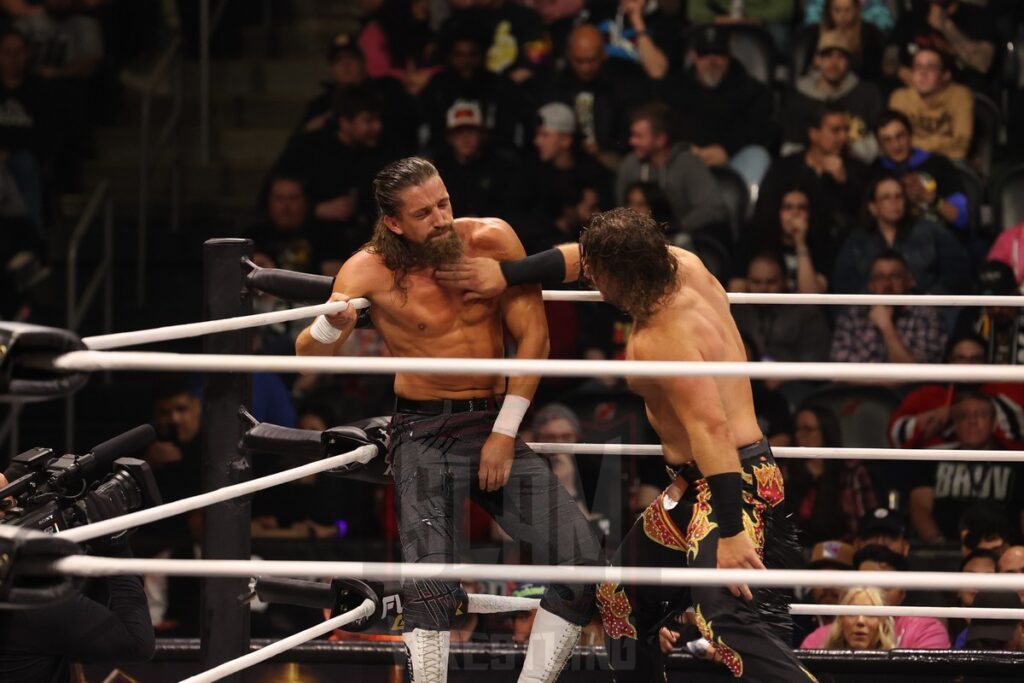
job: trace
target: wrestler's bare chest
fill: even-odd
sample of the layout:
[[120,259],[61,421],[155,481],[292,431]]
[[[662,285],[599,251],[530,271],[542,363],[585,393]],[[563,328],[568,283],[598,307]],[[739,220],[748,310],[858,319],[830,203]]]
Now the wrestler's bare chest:
[[[396,286],[374,297],[371,312],[374,322],[395,355],[454,357],[462,355],[472,347],[477,351],[479,343],[490,347],[494,342],[495,328],[500,339],[500,317],[497,300],[475,301],[469,302],[463,301],[463,292],[444,288],[437,285],[427,270],[408,274],[403,283],[405,287],[404,295]],[[423,348],[429,342],[431,348]]]

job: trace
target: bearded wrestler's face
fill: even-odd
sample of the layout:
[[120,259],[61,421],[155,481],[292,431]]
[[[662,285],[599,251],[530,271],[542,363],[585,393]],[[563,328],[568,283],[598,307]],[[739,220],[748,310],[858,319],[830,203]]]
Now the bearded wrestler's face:
[[450,197],[440,176],[434,176],[420,184],[405,189],[400,192],[400,208],[396,216],[385,216],[385,223],[391,231],[402,236],[416,257],[416,261],[434,267],[458,260],[462,254],[462,242],[454,227]]

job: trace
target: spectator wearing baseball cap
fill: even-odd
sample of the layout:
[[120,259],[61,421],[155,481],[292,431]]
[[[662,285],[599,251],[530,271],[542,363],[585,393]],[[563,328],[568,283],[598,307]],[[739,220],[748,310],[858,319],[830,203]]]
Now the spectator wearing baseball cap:
[[318,131],[325,127],[331,129],[337,125],[332,115],[335,99],[349,88],[354,92],[360,89],[370,90],[383,104],[381,115],[383,134],[382,144],[385,148],[392,149],[399,155],[415,151],[417,127],[415,111],[415,102],[398,81],[391,78],[374,78],[367,75],[366,61],[354,35],[342,31],[330,41],[326,53],[329,68],[330,78],[321,82],[321,93],[308,102],[299,127],[304,132]]
[[573,108],[561,102],[554,101],[543,105],[537,111],[536,131],[533,142],[537,155],[536,168],[529,174],[530,192],[538,225],[542,231],[548,233],[549,241],[562,241],[576,237],[563,229],[556,234],[550,232],[551,224],[562,216],[564,208],[577,205],[583,187],[597,193],[598,203],[605,204],[609,201],[611,176],[609,172],[591,156],[581,150],[576,114]]
[[606,58],[604,37],[595,25],[584,23],[574,27],[568,38],[564,66],[556,71],[548,86],[540,88],[539,102],[559,101],[569,105],[575,112],[582,150],[600,160],[608,169],[614,169],[627,149],[630,131],[629,112],[648,97],[650,85],[644,71],[637,63],[627,60]]
[[872,545],[884,546],[893,552],[905,558],[909,552],[909,544],[906,538],[906,520],[899,512],[883,507],[879,507],[870,511],[863,516],[859,523],[854,545],[857,550]]
[[494,149],[489,143],[489,135],[479,102],[471,100],[458,100],[447,110],[445,146],[437,150],[434,162],[446,183],[455,216],[509,216],[521,201],[519,163],[515,157],[503,151]]
[[[896,647],[907,649],[948,649],[950,645],[949,635],[941,622],[936,619],[928,617],[908,617],[900,616],[893,619],[894,633],[896,637]],[[882,545],[869,545],[863,547],[854,554],[852,561],[854,569],[858,571],[907,571],[908,565],[905,557]],[[803,649],[818,649],[823,647],[828,636],[829,626],[822,626],[806,637],[799,647]],[[879,591],[888,606],[898,606],[902,604],[906,596],[904,589],[886,589]]]
[[[827,540],[815,544],[811,551],[810,559],[804,568],[826,570],[851,570],[853,566],[854,547],[842,540]],[[810,634],[823,627],[827,630],[830,624],[834,621],[834,617],[818,615],[795,615],[793,619],[793,645],[798,645]],[[838,605],[843,593],[843,588],[833,587],[814,587],[804,593],[802,599],[806,602],[822,605]]]
[[[974,650],[1008,650],[1021,651],[1024,647],[1024,621],[1017,619],[977,619],[971,621],[964,634],[963,649]],[[1023,606],[1017,593],[1006,591],[986,591],[978,595],[974,603],[976,608],[1019,609]]]
[[849,135],[848,148],[854,157],[867,164],[873,163],[878,154],[878,146],[874,133],[874,126],[884,106],[881,92],[875,84],[861,80],[852,69],[852,48],[849,35],[838,31],[821,32],[814,58],[814,69],[808,74],[799,78],[785,99],[782,119],[786,122],[782,154],[788,154],[805,149],[807,142],[807,121],[812,118],[815,106],[821,103],[833,103],[849,112]]
[[[1009,306],[988,306],[983,308],[973,307],[965,308],[958,318],[954,335],[973,333],[979,335],[986,344],[986,362],[996,364],[1024,364],[1024,318],[1019,307]],[[1000,261],[987,261],[977,273],[976,282],[978,293],[984,295],[1006,296],[1019,295],[1020,291],[1012,267]]]
[[533,111],[521,87],[507,78],[485,68],[485,50],[481,36],[469,31],[447,35],[440,46],[443,67],[431,80],[418,99],[423,120],[428,125],[429,135],[425,145],[429,150],[443,146],[447,131],[447,112],[458,100],[473,101],[478,104],[489,133],[490,144],[501,149],[513,149],[519,144],[517,140],[532,130]]
[[794,0],[745,0],[741,3],[701,0],[686,0],[686,9],[688,18],[693,24],[704,23],[714,23],[721,26],[733,23],[741,24],[751,23],[763,26],[771,35],[778,50],[785,50],[788,46],[795,4]]
[[728,33],[722,27],[711,25],[696,30],[691,37],[687,59],[689,66],[655,83],[656,93],[681,115],[681,136],[690,142],[690,151],[710,167],[729,166],[743,177],[749,186],[759,185],[771,161],[769,151],[776,143],[776,130],[771,117],[764,114],[773,110],[772,94],[768,86],[752,77],[741,63],[730,55]]

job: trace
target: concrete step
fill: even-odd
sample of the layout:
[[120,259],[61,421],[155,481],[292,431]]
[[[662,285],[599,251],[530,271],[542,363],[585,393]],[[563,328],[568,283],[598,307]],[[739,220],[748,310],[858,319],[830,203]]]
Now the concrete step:
[[[209,166],[189,165],[182,168],[179,178],[182,203],[185,207],[193,203],[225,204],[233,208],[257,209],[259,194],[267,174],[266,166],[213,164]],[[87,186],[105,178],[110,180],[112,193],[118,213],[124,213],[127,207],[136,212],[139,199],[139,173],[135,164],[106,160],[83,163],[83,177]],[[152,174],[150,180],[150,202],[160,207],[169,203],[172,184],[170,168],[158,168]]]
[[242,32],[242,53],[249,57],[280,57],[325,59],[329,45],[338,33],[355,33],[360,28],[357,20],[310,20],[306,19],[286,26],[262,27],[245,27]]
[[308,59],[283,59],[263,62],[261,71],[262,79],[262,92],[279,96],[293,97],[302,96],[309,97],[319,91],[319,84],[329,77],[328,64],[324,59]]
[[[212,157],[222,162],[254,166],[269,166],[279,157],[294,129],[282,127],[234,128],[214,129],[212,144]],[[95,130],[97,160],[102,161],[139,163],[140,149],[139,131],[134,127],[102,127]],[[199,159],[199,128],[184,127],[173,149],[180,152],[186,164]],[[169,159],[171,150],[164,150],[161,159]]]
[[[243,96],[260,91],[262,79],[259,69],[260,62],[256,60],[217,60],[210,63],[210,93],[218,93],[219,97],[232,96]],[[183,64],[183,77],[186,91],[197,86],[200,81],[200,66],[198,62],[188,61]]]
[[[213,128],[234,127],[273,127],[298,126],[307,105],[320,91],[319,87],[308,92],[253,94],[242,96],[212,92],[210,102],[210,120]],[[135,128],[141,124],[141,99],[137,94],[127,93],[124,104],[117,117],[118,124]],[[186,128],[198,126],[200,115],[199,101],[194,92],[189,92],[182,102],[181,121]],[[153,125],[158,127],[166,121],[173,109],[173,102],[165,98],[152,100],[150,117]]]
[[309,17],[323,19],[357,21],[361,13],[359,3],[348,0],[291,0],[290,5],[293,16],[298,17]]
[[[321,57],[306,56],[295,58],[274,58],[228,59],[212,61],[210,67],[210,99],[224,99],[264,94],[290,99],[313,96],[319,89],[319,83],[329,77],[327,61]],[[200,81],[200,65],[190,60],[183,65],[184,94],[188,97],[194,97]],[[129,93],[136,92],[140,82],[146,80],[140,75],[133,72],[132,76],[121,78]],[[164,89],[156,100],[170,99],[170,92]],[[139,94],[130,95],[134,99],[139,99]]]

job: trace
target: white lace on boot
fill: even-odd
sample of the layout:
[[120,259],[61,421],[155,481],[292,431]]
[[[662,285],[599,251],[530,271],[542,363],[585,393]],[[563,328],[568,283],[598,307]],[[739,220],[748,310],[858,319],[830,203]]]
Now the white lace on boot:
[[410,632],[404,633],[402,637],[406,647],[409,674],[411,683],[446,683],[448,676],[448,664],[451,635],[449,631],[436,631],[417,628]]
[[579,639],[582,628],[541,608],[537,612],[531,632],[524,665],[518,683],[554,683],[566,665]]

